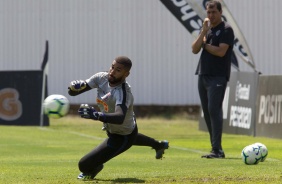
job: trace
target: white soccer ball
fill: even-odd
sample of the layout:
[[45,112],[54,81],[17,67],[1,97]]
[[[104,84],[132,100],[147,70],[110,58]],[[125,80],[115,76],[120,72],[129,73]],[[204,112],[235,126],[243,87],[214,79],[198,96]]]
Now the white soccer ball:
[[64,116],[68,113],[70,105],[68,100],[65,96],[57,94],[55,94],[48,96],[44,101],[43,105],[44,113],[50,118],[60,118]]
[[242,160],[245,164],[250,165],[254,165],[259,163],[261,159],[261,155],[259,147],[255,145],[250,145],[248,146],[247,146],[242,150],[241,155]]
[[268,150],[266,146],[264,144],[257,142],[258,143],[254,143],[254,145],[258,146],[260,150],[261,156],[261,162],[264,162],[268,154]]

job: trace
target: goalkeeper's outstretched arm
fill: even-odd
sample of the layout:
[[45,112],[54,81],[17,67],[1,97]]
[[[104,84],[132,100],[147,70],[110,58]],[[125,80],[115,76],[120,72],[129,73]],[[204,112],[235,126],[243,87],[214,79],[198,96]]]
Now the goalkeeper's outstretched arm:
[[75,96],[90,90],[93,89],[83,80],[76,80],[71,82],[69,87],[68,88],[68,94],[71,96]]

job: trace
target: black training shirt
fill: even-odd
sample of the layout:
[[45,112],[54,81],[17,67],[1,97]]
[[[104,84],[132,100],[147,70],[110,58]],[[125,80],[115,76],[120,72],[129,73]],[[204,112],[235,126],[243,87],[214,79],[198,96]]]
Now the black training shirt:
[[234,40],[234,34],[233,30],[230,26],[230,25],[223,21],[218,25],[216,27],[212,28],[208,31],[206,36],[207,40],[206,43],[209,44],[216,46],[219,46],[220,43],[224,43],[229,45],[229,47],[226,53],[223,57],[216,56],[211,54],[205,50],[202,51],[197,68],[196,73],[198,75],[224,76],[229,80],[231,67],[231,57],[233,48]]

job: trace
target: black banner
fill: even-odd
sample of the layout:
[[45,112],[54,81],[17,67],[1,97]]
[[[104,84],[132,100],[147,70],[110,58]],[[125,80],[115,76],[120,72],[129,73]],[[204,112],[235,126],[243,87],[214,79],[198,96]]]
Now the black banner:
[[282,76],[260,76],[259,80],[259,84],[256,109],[257,111],[256,136],[262,136],[274,138],[282,138]]
[[245,135],[255,135],[256,111],[256,104],[257,90],[259,74],[256,72],[231,72],[231,78],[229,84],[230,88],[229,92],[228,113],[227,119],[223,127],[225,133],[229,133]]
[[[0,124],[5,125],[35,125],[39,126],[41,119],[42,97],[42,89],[47,89],[42,87],[43,83],[43,71],[7,71],[3,72],[0,72],[0,84],[1,82],[0,91]],[[43,126],[49,126],[49,120],[46,116],[43,119]]]

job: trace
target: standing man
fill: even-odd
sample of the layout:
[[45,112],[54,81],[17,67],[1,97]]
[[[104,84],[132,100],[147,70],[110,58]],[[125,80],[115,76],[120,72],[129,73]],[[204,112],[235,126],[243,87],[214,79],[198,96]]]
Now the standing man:
[[196,71],[198,78],[198,89],[205,120],[209,132],[211,145],[212,149],[210,153],[201,157],[203,158],[226,158],[222,146],[222,138],[223,118],[222,105],[225,93],[226,87],[230,77],[231,63],[231,57],[234,41],[234,32],[230,25],[221,19],[222,11],[221,3],[216,0],[212,0],[207,2],[206,6],[207,18],[204,20],[202,29],[199,35],[192,45],[192,53],[197,54],[202,48],[202,51]]
[[132,145],[147,146],[152,147],[156,152],[156,159],[162,159],[165,149],[168,149],[169,145],[168,141],[158,141],[152,138],[139,133],[138,132],[135,116],[133,109],[133,103],[134,99],[132,94],[130,85],[126,82],[126,78],[129,76],[132,63],[128,57],[122,56],[115,58],[108,72],[100,72],[95,74],[87,80],[81,80],[71,81],[68,92],[72,97],[96,88],[97,90],[96,102],[100,110],[99,112],[87,104],[82,104],[78,111],[82,118],[90,119],[99,121],[103,123],[103,130],[105,130],[108,137],[99,145],[83,157],[80,160],[78,165],[81,172],[78,177],[78,179],[91,180],[103,169],[105,163],[111,159],[129,149]]

